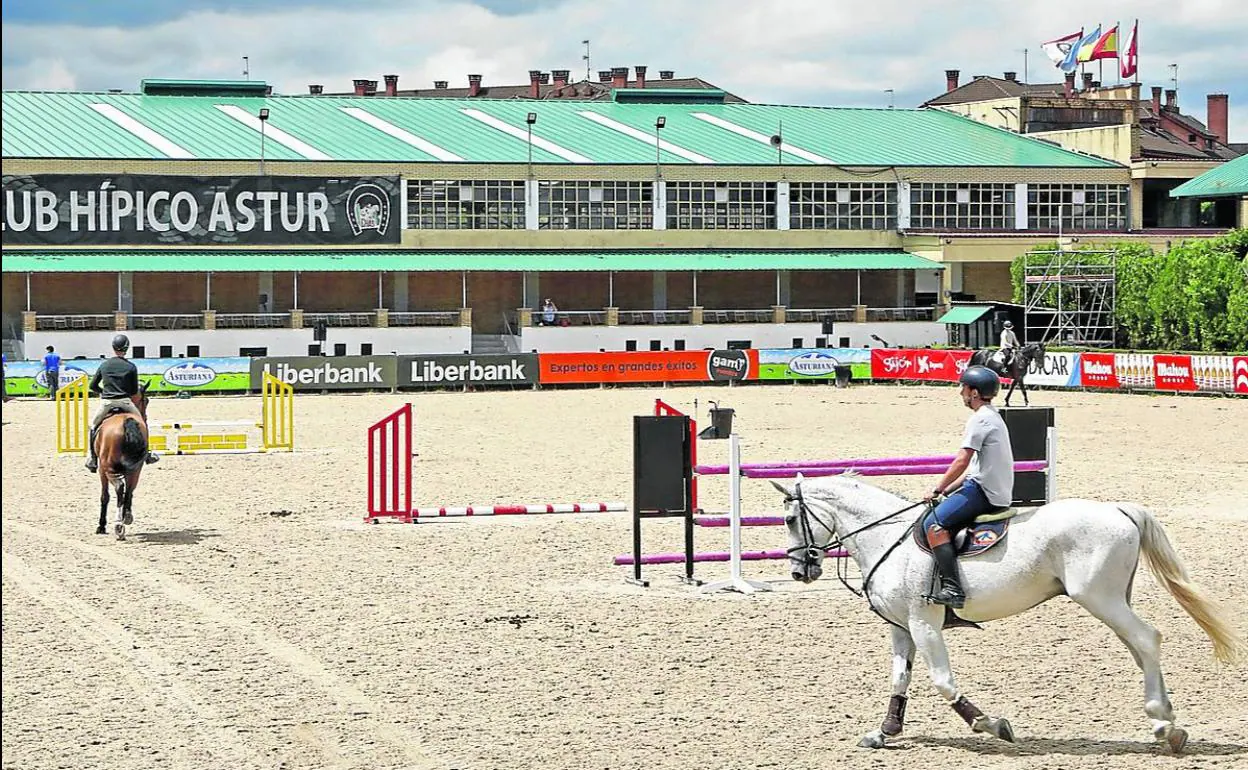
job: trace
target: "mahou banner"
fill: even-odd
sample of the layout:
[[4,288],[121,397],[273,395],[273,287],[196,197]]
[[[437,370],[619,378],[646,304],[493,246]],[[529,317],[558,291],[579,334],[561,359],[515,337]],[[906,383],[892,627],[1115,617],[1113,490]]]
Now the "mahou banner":
[[189,177],[165,175],[60,175],[4,176],[2,212],[3,245],[57,246],[142,245],[153,246],[344,245],[399,244],[401,237],[400,183],[397,177]]

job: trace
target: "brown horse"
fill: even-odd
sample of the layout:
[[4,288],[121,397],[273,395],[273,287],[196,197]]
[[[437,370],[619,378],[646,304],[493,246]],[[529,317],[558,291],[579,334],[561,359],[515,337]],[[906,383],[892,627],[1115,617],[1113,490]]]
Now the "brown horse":
[[97,431],[95,442],[99,464],[98,473],[101,484],[101,502],[97,534],[106,534],[107,511],[110,499],[109,485],[115,490],[118,506],[118,517],[113,529],[119,540],[125,540],[126,526],[133,523],[132,509],[133,495],[146,460],[148,449],[148,432],[146,423],[147,393],[148,383],[144,382],[132,400],[143,416],[142,421],[125,412],[115,412],[106,417]]

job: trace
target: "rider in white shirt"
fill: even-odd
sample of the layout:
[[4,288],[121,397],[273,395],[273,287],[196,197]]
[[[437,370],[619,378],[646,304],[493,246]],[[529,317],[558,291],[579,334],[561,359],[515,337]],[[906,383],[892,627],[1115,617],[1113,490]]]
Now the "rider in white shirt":
[[1011,365],[1014,355],[1021,345],[1014,331],[1012,322],[1008,320],[1004,322],[1000,338],[1000,349],[1002,356],[1002,360],[1003,368],[1007,368]]

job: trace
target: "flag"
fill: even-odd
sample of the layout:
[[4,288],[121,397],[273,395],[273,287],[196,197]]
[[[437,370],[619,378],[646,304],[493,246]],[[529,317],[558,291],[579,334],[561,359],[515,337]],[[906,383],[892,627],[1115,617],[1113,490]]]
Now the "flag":
[[1134,25],[1127,40],[1127,43],[1120,58],[1120,67],[1121,77],[1125,79],[1136,75],[1138,67],[1138,19]]
[[1088,62],[1100,59],[1112,59],[1118,57],[1118,32],[1119,28],[1117,24],[1111,29],[1099,38],[1093,46]]
[[1082,38],[1082,32],[1077,32],[1041,44],[1041,47],[1044,52],[1053,62],[1055,66],[1060,67],[1067,56],[1072,46]]
[[1074,41],[1070,46],[1065,57],[1058,66],[1065,72],[1072,72],[1078,67],[1078,54],[1081,47],[1082,43],[1086,38],[1081,28],[1079,39]]
[[1077,47],[1078,51],[1076,61],[1080,63],[1084,63],[1089,61],[1096,43],[1102,38],[1101,25],[1098,24],[1097,28],[1083,38],[1079,43]]

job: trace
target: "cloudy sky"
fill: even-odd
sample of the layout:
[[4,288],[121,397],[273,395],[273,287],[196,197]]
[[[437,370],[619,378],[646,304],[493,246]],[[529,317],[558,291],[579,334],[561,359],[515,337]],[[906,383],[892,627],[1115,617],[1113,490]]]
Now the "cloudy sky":
[[[1230,140],[1248,143],[1248,3],[1240,0],[1086,0],[1082,3],[920,0],[372,0],[7,0],[2,4],[4,89],[135,89],[144,77],[241,78],[244,56],[250,57],[250,78],[269,81],[279,93],[306,93],[307,83],[322,83],[329,91],[350,91],[352,79],[398,73],[401,87],[429,87],[436,78],[464,87],[468,72],[482,72],[487,84],[525,83],[528,69],[585,71],[583,39],[589,38],[592,70],[645,63],[653,78],[661,68],[701,77],[753,102],[887,107],[891,95],[897,107],[914,106],[944,90],[944,69],[959,68],[964,77],[1024,70],[1024,48],[1030,82],[1057,82],[1061,77],[1040,51],[1040,43],[1080,29],[1140,19],[1140,77],[1144,84],[1172,87],[1170,64],[1178,64],[1179,102],[1184,111],[1205,120],[1207,93],[1230,93]],[[1115,62],[1109,61],[1104,80],[1112,81]]]

